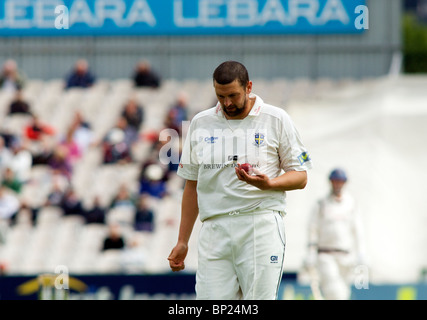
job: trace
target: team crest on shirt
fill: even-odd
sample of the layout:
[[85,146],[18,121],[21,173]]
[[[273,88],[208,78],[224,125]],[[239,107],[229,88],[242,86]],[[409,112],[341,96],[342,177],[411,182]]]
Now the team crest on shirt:
[[262,133],[255,133],[254,138],[254,144],[257,146],[262,146],[264,144],[265,140],[265,135]]

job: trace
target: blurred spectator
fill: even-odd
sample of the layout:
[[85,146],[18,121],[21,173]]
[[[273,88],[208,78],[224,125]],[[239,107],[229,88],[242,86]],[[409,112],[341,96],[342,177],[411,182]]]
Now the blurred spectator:
[[13,155],[10,149],[6,147],[4,138],[1,135],[0,138],[0,174],[4,174],[2,173],[10,166],[13,156]]
[[89,123],[85,121],[82,115],[79,111],[76,111],[73,122],[71,125],[73,132],[73,139],[77,144],[82,154],[84,154],[87,149],[94,143],[94,134]]
[[131,148],[133,136],[127,127],[127,122],[124,117],[120,117],[117,122],[115,126],[108,131],[102,142],[103,146],[104,159],[103,160],[105,164],[123,163],[124,162],[126,163],[132,161]]
[[0,219],[5,219],[7,220],[13,217],[18,212],[21,205],[17,196],[13,191],[9,190],[4,186],[0,186]]
[[46,201],[45,206],[60,206],[64,196],[64,192],[60,187],[60,186],[56,184],[54,185],[53,185],[52,189],[47,196],[47,200]]
[[69,182],[67,180],[63,180],[61,176],[59,175],[53,175],[52,178],[52,186],[50,192],[48,193],[46,201],[45,206],[56,206],[60,207],[65,195],[65,191],[67,190],[69,186]]
[[17,90],[15,96],[14,100],[12,101],[10,105],[8,114],[17,114],[15,113],[22,114],[31,114],[30,109],[29,103],[25,101],[23,97],[22,90]]
[[12,133],[7,129],[9,128],[2,128],[0,132],[0,137],[2,137],[4,141],[4,145],[8,148],[11,148],[14,143],[21,140],[22,139],[20,133],[19,135]]
[[44,141],[40,142],[38,142],[35,146],[34,143],[31,147],[27,147],[31,154],[32,160],[32,167],[39,165],[48,165],[50,160],[53,156],[53,148]]
[[6,61],[3,65],[2,71],[0,75],[0,88],[7,91],[11,91],[20,90],[24,88],[26,80],[24,76],[18,69],[16,61],[12,59]]
[[76,162],[81,158],[82,154],[81,150],[79,145],[75,139],[74,132],[73,128],[72,127],[67,130],[65,137],[60,141],[59,145],[64,148],[66,154],[65,156],[67,161],[66,161],[72,168]]
[[31,118],[29,123],[24,127],[24,138],[35,141],[40,141],[46,136],[51,136],[55,134],[56,133],[55,129],[51,126],[42,122],[38,116],[33,114]]
[[87,224],[92,223],[101,223],[101,224],[105,223],[105,221],[107,210],[103,205],[102,207],[99,196],[95,196],[93,200],[93,203],[91,208],[87,210],[86,217],[86,222]]
[[63,210],[65,216],[66,215],[80,215],[84,217],[85,215],[85,210],[83,206],[81,201],[75,192],[75,191],[71,185],[66,191],[60,203],[59,207]]
[[[56,131],[53,127],[41,121],[37,115],[32,114],[28,124],[24,127],[24,131],[22,137],[22,146],[30,152],[32,157],[32,164],[33,166],[41,164],[43,165],[47,164],[48,161],[52,155],[52,151],[54,144],[53,138],[55,137]],[[52,141],[48,138],[52,138]]]
[[121,249],[125,248],[125,241],[121,233],[120,226],[119,224],[113,223],[109,225],[109,231],[107,236],[105,237],[102,250],[105,251],[105,250],[114,249]]
[[127,123],[127,127],[130,132],[129,134],[134,136],[131,138],[132,142],[137,140],[139,130],[143,122],[144,118],[144,110],[142,106],[138,104],[136,99],[132,98],[133,99],[129,99],[123,109],[121,116],[126,119]]
[[4,186],[0,186],[0,218],[5,219],[11,218],[13,215],[17,213],[20,207],[20,203],[18,198],[16,194],[10,190],[9,190]]
[[22,188],[23,184],[16,176],[15,174],[9,166],[5,171],[3,175],[3,177],[2,186],[3,186],[13,191],[18,194],[20,193]]
[[24,217],[23,221],[24,220],[31,223],[34,227],[37,221],[37,216],[40,209],[40,207],[34,207],[28,204],[26,200],[22,199],[20,201],[20,207],[16,213],[12,218],[12,225],[15,225],[20,222],[20,220]]
[[146,193],[154,197],[159,198],[163,198],[167,193],[168,169],[161,163],[159,159],[157,150],[153,150],[152,154],[150,156],[142,165],[140,174],[139,178],[140,188],[139,193],[141,194]]
[[154,229],[154,212],[152,208],[150,208],[149,201],[150,195],[144,193],[139,196],[138,200],[136,213],[135,218],[134,229],[138,231],[145,231],[152,232]]
[[30,178],[32,163],[32,156],[30,152],[24,147],[19,139],[15,139],[12,143],[10,149],[12,153],[12,158],[9,166],[14,173],[17,179],[23,183],[27,182]]
[[178,96],[174,104],[172,105],[167,114],[165,124],[169,128],[174,129],[178,132],[181,137],[182,133],[182,122],[188,120],[188,95],[182,91]]
[[81,59],[76,62],[74,67],[70,74],[68,75],[66,85],[66,89],[77,87],[78,88],[88,88],[92,86],[95,82],[95,78],[89,69],[89,64],[85,59]]
[[137,64],[133,77],[135,87],[145,87],[158,88],[160,85],[160,77],[153,71],[151,66],[149,62],[145,60],[143,60]]
[[159,179],[157,178],[161,173],[162,170],[158,164],[150,164],[146,169],[140,181],[140,193],[147,193],[154,197],[159,198],[163,198],[167,193],[167,185],[165,180]]
[[72,165],[68,157],[68,151],[65,146],[59,145],[53,149],[53,151],[52,156],[47,160],[47,164],[51,169],[54,174],[58,174],[62,175],[68,179],[69,180],[71,180],[72,174]]
[[122,207],[126,207],[135,208],[136,206],[136,202],[134,197],[131,193],[127,186],[125,184],[121,184],[118,191],[112,201],[110,205],[110,208]]
[[6,235],[8,228],[13,216],[15,216],[19,210],[20,206],[20,202],[14,192],[10,191],[4,186],[0,186],[0,244],[4,243]]

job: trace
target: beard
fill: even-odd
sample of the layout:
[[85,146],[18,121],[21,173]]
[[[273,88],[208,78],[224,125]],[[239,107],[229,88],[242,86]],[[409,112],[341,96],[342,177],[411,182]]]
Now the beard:
[[247,103],[247,99],[245,95],[245,99],[242,105],[240,106],[233,104],[227,107],[223,106],[222,107],[223,112],[228,116],[231,117],[236,117],[243,113],[246,109]]

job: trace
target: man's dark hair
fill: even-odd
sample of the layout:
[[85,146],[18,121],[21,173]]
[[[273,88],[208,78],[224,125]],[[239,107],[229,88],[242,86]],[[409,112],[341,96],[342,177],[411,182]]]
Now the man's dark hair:
[[233,61],[226,61],[219,65],[215,70],[213,74],[213,80],[222,85],[228,84],[232,82],[237,79],[244,88],[249,83],[249,77],[248,72],[245,66],[239,62]]

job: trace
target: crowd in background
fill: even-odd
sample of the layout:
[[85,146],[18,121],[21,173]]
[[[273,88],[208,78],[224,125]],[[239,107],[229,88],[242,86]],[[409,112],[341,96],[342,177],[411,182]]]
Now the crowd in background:
[[[145,160],[139,163],[140,169],[138,181],[139,187],[138,191],[131,190],[127,185],[122,185],[113,200],[107,205],[101,203],[96,195],[90,206],[85,206],[77,194],[72,182],[73,169],[89,148],[102,148],[102,165],[137,162],[132,153],[132,146],[142,138],[141,129],[148,120],[145,111],[149,106],[131,96],[123,106],[122,111],[115,124],[110,128],[102,139],[95,139],[92,124],[85,119],[80,112],[76,112],[70,126],[65,130],[65,134],[60,134],[53,123],[47,122],[32,110],[32,106],[23,95],[28,81],[27,77],[14,60],[8,60],[3,64],[0,76],[0,92],[10,91],[14,96],[6,112],[6,117],[12,117],[17,114],[26,115],[27,121],[24,130],[16,135],[4,130],[0,131],[0,222],[0,244],[5,241],[5,228],[13,226],[19,211],[25,207],[31,212],[33,224],[37,222],[37,215],[42,206],[54,206],[60,208],[64,215],[79,215],[84,217],[86,223],[105,223],[108,210],[118,206],[131,206],[136,212],[133,226],[135,230],[150,232],[155,230],[155,211],[150,207],[148,199],[152,197],[160,199],[167,194],[166,186],[170,173],[176,170],[176,164],[165,166],[159,162],[158,152],[162,144],[155,133],[151,138],[151,147]],[[31,183],[31,169],[39,165],[47,166],[51,172],[52,188],[44,203],[39,207],[29,206],[20,196],[25,184]],[[76,62],[64,79],[64,91],[74,88],[89,89],[96,83],[97,79],[86,60],[82,59]],[[156,91],[161,85],[161,78],[151,67],[150,63],[144,60],[138,63],[130,76],[135,88],[150,88]],[[164,119],[164,127],[180,130],[182,121],[188,120],[186,95],[178,95],[175,104],[171,105]],[[103,249],[125,247],[125,242],[112,239],[115,233],[112,229]]]

